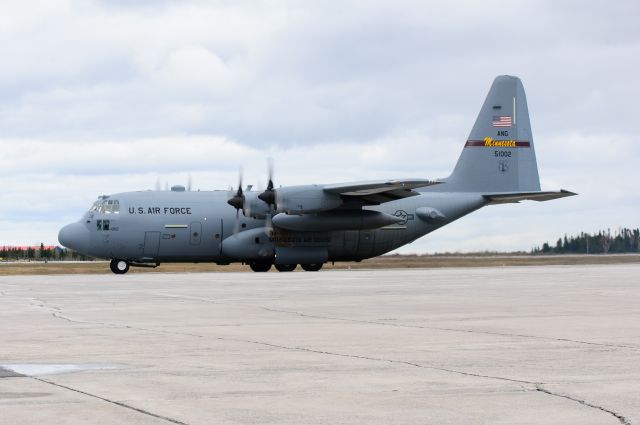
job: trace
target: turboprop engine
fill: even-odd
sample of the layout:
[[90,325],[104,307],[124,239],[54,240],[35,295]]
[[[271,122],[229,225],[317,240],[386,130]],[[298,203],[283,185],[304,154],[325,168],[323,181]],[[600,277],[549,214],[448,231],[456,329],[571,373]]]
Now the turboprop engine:
[[322,187],[315,185],[304,185],[279,188],[275,191],[275,210],[280,213],[295,214],[308,214],[331,210],[340,206],[343,202],[339,195],[325,192]]
[[262,219],[266,218],[271,211],[270,206],[260,199],[259,198],[259,192],[244,192],[243,214],[244,216],[258,219]]

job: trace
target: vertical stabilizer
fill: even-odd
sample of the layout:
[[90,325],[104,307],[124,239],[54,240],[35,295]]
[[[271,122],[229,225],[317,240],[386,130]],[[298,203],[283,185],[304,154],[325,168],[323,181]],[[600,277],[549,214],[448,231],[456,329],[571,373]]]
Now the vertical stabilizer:
[[540,191],[539,178],[526,98],[523,86],[519,78],[512,76],[497,76],[493,83],[453,172],[442,186],[440,190],[449,191],[480,192],[484,193]]

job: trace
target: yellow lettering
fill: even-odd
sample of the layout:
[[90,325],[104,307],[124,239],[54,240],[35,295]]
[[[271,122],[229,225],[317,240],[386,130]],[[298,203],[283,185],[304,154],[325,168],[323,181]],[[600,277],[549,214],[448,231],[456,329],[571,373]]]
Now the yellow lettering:
[[517,147],[517,141],[515,140],[495,140],[491,137],[488,136],[484,138],[484,146],[487,147],[510,147],[514,148]]

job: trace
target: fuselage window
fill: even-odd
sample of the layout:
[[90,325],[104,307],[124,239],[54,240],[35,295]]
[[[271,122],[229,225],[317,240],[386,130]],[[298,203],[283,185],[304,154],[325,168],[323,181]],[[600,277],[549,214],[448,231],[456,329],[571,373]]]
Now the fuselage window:
[[96,222],[97,230],[100,231],[102,230],[102,220],[96,220]]
[[107,231],[110,230],[110,221],[108,220],[103,220],[103,231]]

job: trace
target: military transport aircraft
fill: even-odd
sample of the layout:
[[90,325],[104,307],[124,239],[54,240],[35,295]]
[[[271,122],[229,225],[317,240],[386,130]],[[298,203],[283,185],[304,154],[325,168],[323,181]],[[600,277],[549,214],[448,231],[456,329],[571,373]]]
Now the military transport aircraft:
[[219,264],[246,263],[256,272],[267,272],[273,265],[281,272],[294,270],[298,264],[306,271],[317,271],[328,261],[358,261],[383,254],[409,243],[484,206],[525,200],[544,201],[575,195],[568,191],[541,191],[525,93],[520,79],[512,76],[498,76],[494,81],[456,166],[449,177],[437,180],[415,179],[275,187],[270,170],[268,187],[263,191],[243,190],[241,178],[236,193],[224,191],[190,191],[181,186],[173,186],[170,191],[140,191],[101,196],[78,222],[67,225],[59,231],[59,241],[64,246],[93,257],[111,259],[110,267],[114,274],[125,274],[131,266],[154,267],[164,262],[214,262]]

